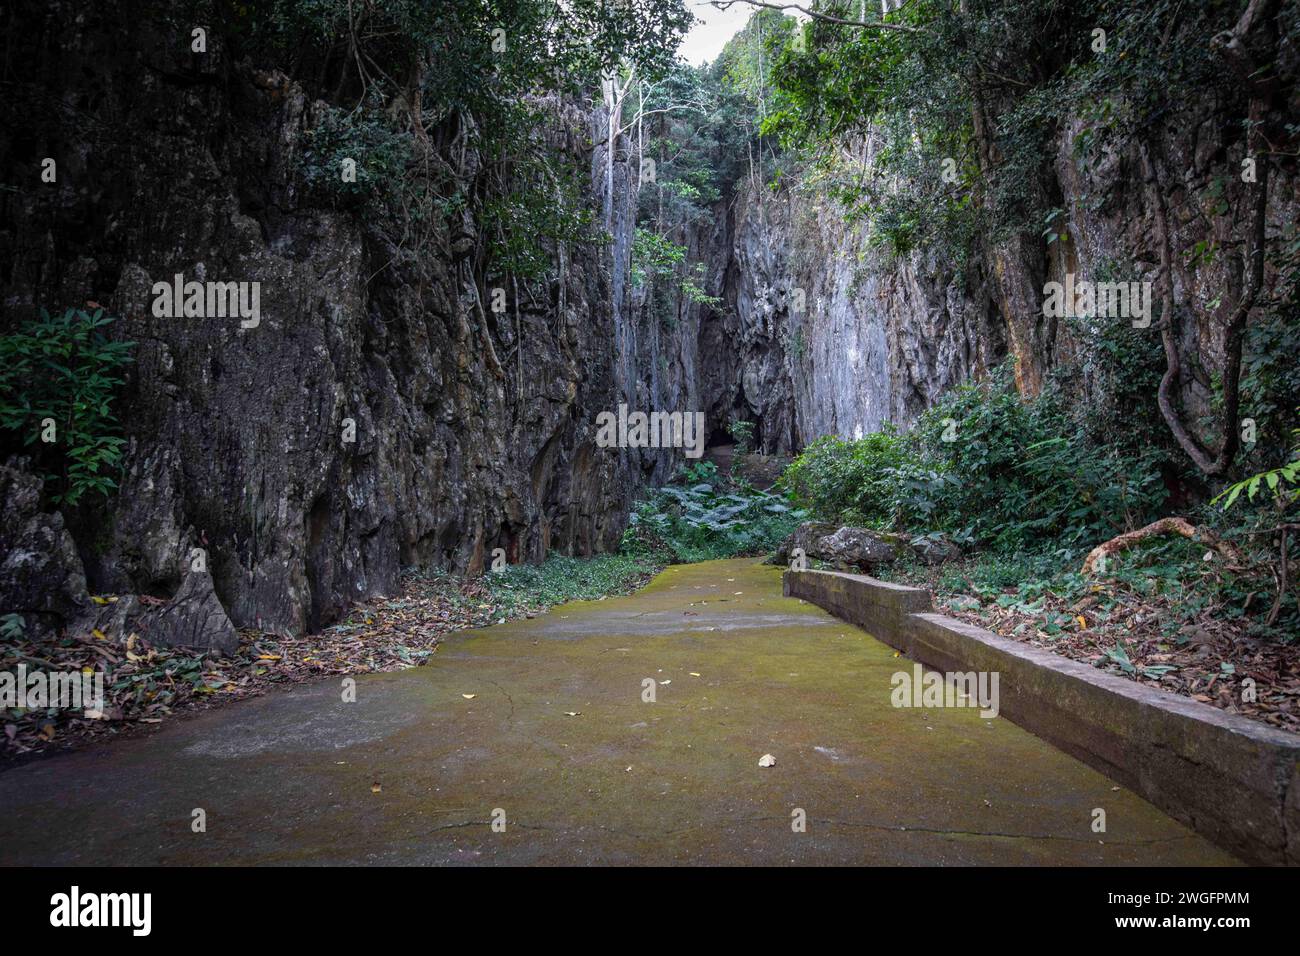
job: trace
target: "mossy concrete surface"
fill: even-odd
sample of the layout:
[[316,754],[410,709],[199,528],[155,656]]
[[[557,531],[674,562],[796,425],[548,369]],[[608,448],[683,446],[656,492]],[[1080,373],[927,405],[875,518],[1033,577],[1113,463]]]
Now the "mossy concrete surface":
[[867,629],[902,653],[939,672],[997,673],[1000,677],[1000,714],[1123,784],[1238,857],[1250,863],[1272,865],[1300,863],[1300,737],[1172,693],[1165,692],[931,611],[929,591],[880,581],[866,576],[814,570],[791,571],[784,574],[784,594],[805,599]]
[[[781,570],[740,559],[669,568],[635,596],[559,606],[544,616],[451,636],[424,668],[357,678],[357,702],[345,703],[337,681],[301,686],[166,727],[156,734],[22,766],[0,775],[0,862],[11,864],[282,864],[286,863],[511,864],[1230,864],[1232,859],[1125,788],[1001,718],[984,720],[975,708],[914,709],[891,706],[891,675],[912,663],[858,629],[798,599],[781,596]],[[204,810],[207,832],[193,832],[194,810]],[[1106,832],[1093,832],[1096,809],[1105,810]],[[654,702],[645,701],[645,680],[653,680]]]

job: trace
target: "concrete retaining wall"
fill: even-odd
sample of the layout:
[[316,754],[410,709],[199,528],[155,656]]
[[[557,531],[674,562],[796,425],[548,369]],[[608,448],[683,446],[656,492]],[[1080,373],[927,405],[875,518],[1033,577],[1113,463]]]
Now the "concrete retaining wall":
[[1263,864],[1300,864],[1300,738],[1184,697],[1166,693],[933,612],[929,591],[882,582],[866,576],[820,571],[786,571],[784,594],[810,601],[855,624],[919,662],[939,671],[983,671],[1000,673],[1000,714],[1137,792],[1170,815],[1248,862]]

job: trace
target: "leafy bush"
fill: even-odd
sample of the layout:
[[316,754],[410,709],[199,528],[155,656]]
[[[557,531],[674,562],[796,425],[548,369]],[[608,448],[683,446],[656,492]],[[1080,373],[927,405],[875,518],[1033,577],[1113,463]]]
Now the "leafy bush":
[[915,432],[922,453],[939,463],[937,470],[952,477],[938,520],[943,527],[969,523],[976,537],[1003,548],[1016,548],[1034,539],[1050,537],[1067,544],[1106,537],[1145,523],[1159,510],[1166,493],[1153,452],[1124,453],[1113,447],[1088,441],[1084,425],[1067,412],[1060,392],[1050,384],[1038,399],[1024,400],[1016,389],[1007,363],[982,383],[957,388],[923,416]]
[[[0,429],[29,449],[55,503],[73,505],[89,492],[105,494],[117,485],[112,476],[120,463],[125,439],[119,436],[119,424],[110,407],[117,387],[122,381],[117,371],[132,360],[129,354],[134,342],[110,341],[105,328],[115,320],[98,309],[91,313],[71,308],[54,319],[42,308],[40,318],[14,333],[0,337]],[[53,441],[42,440],[52,434]]]
[[624,552],[631,554],[656,554],[672,562],[682,563],[763,553],[771,550],[808,516],[806,512],[793,507],[784,496],[755,490],[742,485],[727,489],[717,478],[717,467],[706,462],[686,467],[683,474],[688,481],[708,474],[713,479],[682,486],[670,485],[654,490],[648,499],[639,503],[631,514],[629,527],[624,537]]
[[809,510],[820,520],[854,520],[865,524],[884,525],[893,523],[899,502],[897,481],[893,472],[912,463],[906,441],[890,424],[882,430],[852,442],[829,435],[816,440],[788,466],[780,481],[796,503]]
[[[410,134],[395,132],[378,110],[359,110],[350,113],[326,106],[316,125],[307,132],[299,165],[299,172],[308,190],[342,204],[374,198],[382,200],[397,194],[401,188],[412,146]],[[351,159],[355,164],[355,182],[343,180],[344,162]]]
[[1159,472],[1157,451],[1128,452],[1089,441],[1084,423],[1068,414],[1059,392],[1050,385],[1038,399],[1026,400],[1018,396],[1009,363],[996,370],[987,380],[954,389],[922,416],[911,433],[902,436],[891,427],[853,442],[829,437],[815,442],[789,466],[782,480],[797,502],[822,519],[912,532],[945,531],[960,540],[975,540],[1008,552],[1049,537],[1066,546],[1106,537],[1146,522],[1157,512],[1166,494]]
[[729,422],[729,431],[735,444],[734,449],[735,460],[741,458],[752,450],[754,433],[755,428],[754,423],[735,416]]

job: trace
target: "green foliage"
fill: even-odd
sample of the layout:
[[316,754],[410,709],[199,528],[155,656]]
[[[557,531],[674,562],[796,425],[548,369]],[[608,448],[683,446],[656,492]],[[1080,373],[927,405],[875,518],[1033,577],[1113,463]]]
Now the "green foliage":
[[690,462],[683,465],[681,469],[682,480],[688,485],[696,485],[704,483],[713,484],[720,480],[720,474],[716,464],[707,460],[700,460],[695,462]]
[[1000,367],[986,382],[957,387],[923,415],[909,435],[900,435],[891,427],[853,442],[829,437],[814,443],[790,465],[781,481],[797,502],[821,518],[912,532],[944,531],[959,541],[975,540],[1007,553],[1048,538],[1063,546],[1077,546],[1147,522],[1159,510],[1165,495],[1155,452],[1128,452],[1089,440],[1083,424],[1068,414],[1058,391],[1049,387],[1039,399],[1022,400],[1015,388],[1010,364]]
[[[1205,545],[1176,536],[1143,540],[1137,547],[1109,559],[1104,576],[1084,575],[1079,569],[1087,549],[1034,545],[1015,552],[984,551],[944,566],[936,575],[935,569],[913,568],[883,569],[892,579],[933,586],[938,594],[972,596],[987,605],[1040,617],[1037,628],[1050,638],[1062,635],[1063,629],[1073,629],[1071,608],[1087,599],[1091,628],[1113,627],[1123,633],[1136,607],[1146,606],[1145,617],[1162,639],[1176,645],[1186,642],[1188,631],[1204,626],[1207,616],[1238,628],[1254,637],[1292,644],[1300,633],[1300,605],[1293,590],[1283,596],[1276,621],[1267,624],[1270,602],[1259,598],[1271,588],[1270,574],[1263,568],[1235,568],[1204,560]],[[1199,527],[1211,524],[1213,516],[1207,511],[1194,517]],[[947,602],[963,611],[971,606],[965,599]]]
[[675,325],[682,302],[717,305],[721,300],[705,291],[704,261],[689,261],[687,243],[691,228],[706,220],[730,183],[730,167],[735,158],[727,155],[722,144],[728,135],[721,113],[722,92],[716,79],[704,70],[679,63],[657,82],[641,81],[632,95],[629,112],[640,117],[633,130],[642,158],[656,163],[654,180],[640,183],[637,214],[638,224],[632,252],[633,282],[645,292],[647,312],[658,317],[667,328]]
[[[1085,442],[1091,446],[1111,446],[1130,454],[1150,451],[1161,461],[1172,463],[1175,457],[1172,443],[1154,398],[1165,370],[1165,359],[1159,341],[1146,330],[1133,328],[1130,323],[1104,319],[1077,319],[1069,319],[1072,337],[1079,345],[1075,361],[1054,371],[1054,384],[1061,394],[1089,396],[1075,411]],[[1113,272],[1105,267],[1099,270],[1098,281],[1110,281]]]
[[[123,383],[117,372],[129,362],[133,342],[109,340],[106,327],[115,320],[98,309],[91,313],[71,308],[55,318],[42,308],[40,318],[13,333],[0,337],[0,429],[30,451],[54,502],[72,506],[88,493],[106,494],[117,485],[112,475],[121,463],[124,440],[119,434],[119,424],[111,406],[117,386]],[[46,420],[53,420],[55,442],[42,441]]]
[[900,470],[911,463],[911,454],[904,439],[891,424],[855,442],[828,435],[816,440],[788,466],[781,479],[782,486],[789,491],[794,501],[806,508],[819,520],[832,521],[840,519],[878,526],[891,526],[899,519],[900,493],[899,481]]
[[1146,453],[1125,454],[1102,443],[1088,443],[1085,429],[1067,413],[1061,393],[1050,385],[1039,399],[1025,401],[1016,391],[1009,362],[982,383],[963,386],[949,393],[919,421],[914,435],[924,456],[949,478],[936,516],[942,526],[969,525],[976,538],[1010,549],[1032,538],[1052,538],[1067,544],[1102,538],[1145,523],[1161,506],[1166,494],[1154,459]]
[[0,639],[11,641],[17,641],[22,639],[26,630],[26,623],[24,617],[17,613],[8,613],[0,617]]
[[513,159],[514,174],[510,187],[484,203],[481,219],[483,231],[488,238],[489,255],[494,273],[525,279],[548,279],[555,268],[546,244],[579,242],[589,238],[593,215],[585,205],[570,169],[536,149]]
[[[1039,231],[1054,208],[1051,165],[1063,116],[1078,115],[1086,120],[1074,143],[1076,161],[1086,166],[1109,149],[1118,152],[1168,119],[1171,105],[1218,97],[1228,113],[1244,118],[1244,85],[1234,83],[1211,39],[1236,22],[1242,3],[1187,3],[1182,0],[990,0],[960,4],[945,0],[912,0],[882,17],[905,30],[866,29],[817,21],[806,24],[804,51],[795,50],[788,31],[768,50],[768,89],[773,106],[761,128],[810,158],[844,206],[869,221],[875,241],[895,255],[928,245],[958,258],[978,234],[989,237]],[[822,10],[881,19],[879,5],[821,4]],[[870,165],[848,155],[844,147],[870,136],[876,146]],[[1105,29],[1105,50],[1095,48],[1097,28]],[[1043,236],[1057,242],[1066,235],[1059,227]]]
[[1279,514],[1285,512],[1300,501],[1300,428],[1293,432],[1294,447],[1291,453],[1291,460],[1279,467],[1260,472],[1229,486],[1214,499],[1213,504],[1222,501],[1223,510],[1228,511],[1244,492],[1247,501],[1253,502],[1261,490],[1265,490],[1265,499],[1272,503]]
[[784,496],[750,489],[742,485],[729,488],[723,485],[713,463],[700,463],[686,468],[682,477],[691,484],[685,486],[669,485],[655,490],[633,510],[624,540],[624,551],[631,554],[658,555],[671,562],[682,563],[764,553],[770,551],[808,515],[792,506]]
[[271,0],[265,3],[235,5],[231,27],[241,35],[247,50],[294,66],[296,74],[318,94],[352,92],[382,91],[385,95],[408,94],[416,83],[433,122],[460,111],[474,113],[481,121],[541,88],[573,93],[591,87],[601,72],[628,61],[647,73],[659,73],[671,66],[678,40],[692,22],[682,0],[563,0],[313,0]]
[[733,462],[737,461],[752,450],[752,445],[755,427],[754,423],[738,417],[733,416],[729,423],[729,432],[735,444]]
[[[410,135],[393,130],[381,112],[372,109],[349,112],[326,106],[321,116],[305,136],[304,147],[299,159],[299,171],[305,186],[313,193],[327,197],[342,205],[369,198],[390,199],[397,195],[402,186],[412,148]],[[355,162],[355,182],[345,181],[343,175],[345,159]]]
[[[306,135],[298,172],[307,191],[339,205],[366,209],[366,226],[390,266],[445,251],[446,224],[455,238],[463,237],[464,212],[476,219],[487,254],[473,262],[479,281],[552,279],[556,244],[593,240],[587,200],[578,184],[590,178],[583,159],[556,146],[548,134],[565,126],[568,98],[589,94],[607,73],[636,68],[642,77],[659,77],[673,65],[677,41],[693,21],[682,0],[332,0],[272,0],[266,3],[233,5],[222,28],[239,47],[232,55],[288,72],[312,100],[329,103]],[[344,182],[341,175],[344,159],[356,161],[356,182]]]
[[511,564],[501,571],[485,574],[483,580],[493,600],[507,611],[559,604],[571,600],[593,600],[611,594],[628,593],[643,583],[658,567],[645,555],[622,553],[596,556],[588,559],[551,555],[541,565]]
[[676,266],[684,261],[686,249],[646,228],[638,227],[635,233],[632,254],[632,275],[634,286],[643,286],[650,277],[672,276]]

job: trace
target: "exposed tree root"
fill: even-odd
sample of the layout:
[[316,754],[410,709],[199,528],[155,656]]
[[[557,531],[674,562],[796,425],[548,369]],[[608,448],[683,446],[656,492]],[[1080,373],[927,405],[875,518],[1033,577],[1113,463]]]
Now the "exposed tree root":
[[1128,550],[1145,539],[1170,533],[1182,535],[1188,539],[1201,542],[1223,555],[1232,565],[1243,566],[1247,563],[1240,550],[1207,530],[1198,528],[1182,517],[1166,517],[1139,529],[1116,536],[1093,549],[1087,556],[1082,567],[1082,573],[1086,575],[1094,574],[1097,563],[1102,559]]

